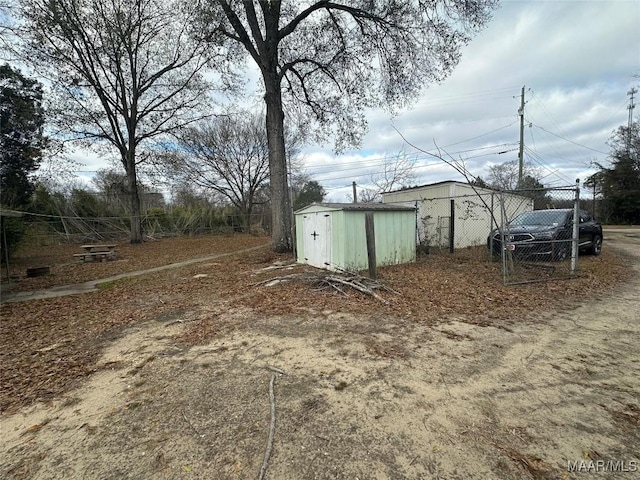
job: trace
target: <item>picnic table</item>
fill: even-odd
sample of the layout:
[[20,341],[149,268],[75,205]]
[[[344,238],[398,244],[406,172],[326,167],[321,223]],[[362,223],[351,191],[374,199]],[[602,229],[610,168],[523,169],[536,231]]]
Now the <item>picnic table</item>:
[[86,245],[81,245],[80,248],[85,252],[73,255],[78,258],[84,262],[101,260],[99,261],[112,260],[116,258],[115,244],[90,244]]

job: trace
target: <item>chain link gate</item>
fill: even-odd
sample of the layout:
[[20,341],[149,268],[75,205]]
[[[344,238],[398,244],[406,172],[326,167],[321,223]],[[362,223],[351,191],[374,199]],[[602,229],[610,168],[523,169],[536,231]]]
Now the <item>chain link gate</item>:
[[500,205],[499,217],[493,219],[497,227],[491,233],[488,240],[488,246],[491,252],[501,258],[503,279],[506,285],[529,283],[571,278],[576,274],[578,266],[579,224],[581,217],[579,207],[579,187],[571,187],[551,188],[502,192],[499,197]]
[[596,223],[590,213],[579,208],[579,185],[551,188],[499,191],[456,182],[444,183],[392,192],[391,197],[384,202],[416,207],[417,241],[422,252],[456,255],[501,262],[501,274],[506,285],[556,280],[575,277],[578,267],[578,249],[599,251],[602,238],[601,228],[598,232],[583,229],[589,222]]

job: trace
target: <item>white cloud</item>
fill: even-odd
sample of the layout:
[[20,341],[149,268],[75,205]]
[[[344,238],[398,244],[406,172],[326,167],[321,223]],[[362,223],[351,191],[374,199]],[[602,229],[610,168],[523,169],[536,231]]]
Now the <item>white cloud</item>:
[[[640,82],[632,75],[640,73],[640,1],[504,1],[487,28],[464,48],[461,61],[450,77],[439,85],[428,86],[413,107],[400,112],[394,117],[382,110],[368,111],[369,131],[359,149],[335,156],[328,146],[309,145],[304,152],[306,169],[329,191],[332,200],[344,200],[353,180],[363,184],[381,163],[381,157],[395,155],[403,149],[418,158],[417,172],[420,183],[461,178],[452,168],[412,149],[403,142],[395,127],[411,142],[427,150],[433,150],[435,142],[456,156],[464,159],[473,174],[485,176],[489,165],[517,158],[519,96],[521,86],[526,85],[525,130],[526,157],[542,169],[545,183],[552,185],[566,184],[593,173],[592,161],[606,163],[608,148],[606,143],[612,132],[627,121],[628,90]],[[107,160],[86,156],[87,171],[107,166]],[[248,89],[259,82],[256,70],[248,68]],[[249,97],[252,105],[259,101],[259,93]]]
[[[391,119],[389,113],[374,110],[368,114],[370,129],[362,144],[362,160],[373,155],[391,155],[403,149],[403,143],[393,125],[411,142],[431,151],[435,142],[452,152],[479,148],[494,144],[513,144],[519,140],[518,114],[520,87],[526,85],[525,130],[526,157],[541,169],[546,184],[555,185],[573,183],[578,176],[583,179],[594,171],[590,162],[606,163],[609,149],[606,143],[614,130],[627,122],[628,90],[639,82],[632,75],[640,73],[640,1],[510,1],[503,4],[488,27],[464,49],[461,62],[451,76],[440,85],[429,86],[415,105]],[[517,158],[517,151],[491,155],[488,149],[461,153],[473,174],[485,176],[489,165]],[[419,178],[428,182],[460,178],[451,167],[430,165],[418,168]],[[345,155],[334,159],[335,170],[331,176],[318,172],[316,179],[328,187],[347,184],[346,180],[334,181]],[[350,172],[357,181],[358,170],[353,170],[353,152],[349,152]],[[314,171],[314,155],[307,159],[308,170]],[[363,162],[362,179],[370,172]],[[425,156],[422,165],[433,163]],[[497,147],[496,152],[509,149]]]

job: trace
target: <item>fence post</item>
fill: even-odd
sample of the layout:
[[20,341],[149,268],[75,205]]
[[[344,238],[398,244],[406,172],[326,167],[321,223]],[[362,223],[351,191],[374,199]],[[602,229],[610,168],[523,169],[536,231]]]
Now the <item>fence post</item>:
[[494,191],[491,194],[491,200],[489,216],[489,261],[492,262],[493,260],[494,241],[492,233],[494,229]]
[[370,278],[374,280],[376,279],[376,261],[375,240],[374,219],[374,215],[373,211],[365,212],[365,231],[367,251],[368,265],[368,270]]
[[501,253],[503,276],[503,283],[507,285],[509,275],[513,273],[515,269],[515,265],[512,252],[509,247],[510,241],[506,239],[509,237],[508,224],[508,218],[505,207],[505,192],[501,190],[500,195],[501,219],[500,235],[501,239]]
[[449,252],[454,254],[454,248],[455,242],[454,244],[455,224],[455,203],[454,199],[450,199],[450,211],[449,234]]
[[571,274],[574,275],[577,273],[578,264],[579,232],[579,223],[580,219],[579,214],[580,183],[580,179],[576,179],[576,185],[574,203],[573,226],[572,242],[571,261]]
[[416,200],[414,204],[415,208],[415,218],[416,238],[418,248],[422,248],[422,241],[419,229],[419,218],[418,205],[418,201]]
[[10,270],[9,257],[8,244],[6,236],[5,221],[5,217],[0,215],[0,229],[2,233],[2,242],[3,240],[2,248],[5,258],[6,274],[7,278],[7,282],[10,283]]

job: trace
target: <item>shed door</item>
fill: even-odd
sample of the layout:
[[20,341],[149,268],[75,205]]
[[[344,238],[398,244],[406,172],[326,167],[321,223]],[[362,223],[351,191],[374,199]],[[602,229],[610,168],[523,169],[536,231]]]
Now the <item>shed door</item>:
[[330,213],[322,212],[317,212],[303,215],[303,230],[304,234],[303,245],[305,258],[304,259],[307,264],[321,268],[328,268],[331,264],[331,217]]

